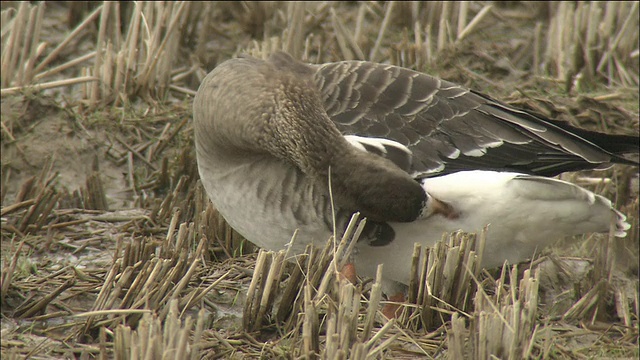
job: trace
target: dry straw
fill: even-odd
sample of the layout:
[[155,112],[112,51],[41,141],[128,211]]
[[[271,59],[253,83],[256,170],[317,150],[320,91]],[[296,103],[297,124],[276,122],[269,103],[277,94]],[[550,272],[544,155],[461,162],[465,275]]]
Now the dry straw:
[[17,10],[12,8],[2,11],[2,47],[1,96],[7,96],[28,89],[36,92],[48,89],[95,81],[98,79],[90,76],[82,76],[70,79],[34,83],[34,80],[39,80],[80,63],[90,58],[85,56],[63,65],[59,66],[55,69],[44,71],[45,66],[49,64],[72,39],[76,37],[91,19],[95,18],[97,11],[87,18],[88,21],[78,27],[79,31],[73,32],[46,57],[38,64],[38,58],[44,54],[47,44],[40,42],[42,24],[46,3],[31,6],[28,2],[21,2]]
[[509,273],[509,286],[506,282],[508,267],[504,267],[501,276],[495,284],[497,292],[493,295],[489,295],[480,287],[474,297],[474,309],[469,319],[469,329],[465,329],[465,321],[457,313],[453,314],[451,321],[451,327],[448,331],[448,353],[450,358],[470,358],[483,360],[496,358],[513,359],[525,359],[531,356],[535,339],[538,296],[539,273],[536,269],[532,275],[531,270],[525,270],[524,274],[517,287],[517,267],[514,266]]
[[[30,5],[23,1],[16,10],[9,9],[2,12],[2,97],[30,88],[35,91],[84,83],[81,93],[91,106],[110,103],[121,104],[139,96],[149,101],[166,99],[169,90],[193,95],[194,91],[178,83],[199,70],[198,65],[187,59],[191,66],[178,62],[180,39],[197,37],[195,54],[207,54],[205,47],[211,32],[208,24],[217,13],[213,6],[185,2],[120,4],[116,2],[105,2],[91,13],[52,50],[47,53],[48,44],[39,41],[46,4]],[[501,18],[492,5],[481,5],[471,2],[387,3],[381,6],[373,3],[360,3],[355,19],[349,19],[325,2],[315,4],[296,2],[284,5],[275,3],[257,4],[247,3],[241,11],[230,5],[226,7],[241,15],[246,27],[265,34],[263,44],[254,41],[252,47],[264,55],[282,49],[306,60],[315,52],[319,61],[326,57],[326,44],[319,43],[315,28],[324,19],[329,19],[341,59],[384,61],[390,58],[396,63],[421,69],[426,64],[435,64],[435,56],[460,44],[487,24],[488,17]],[[637,68],[638,50],[638,4],[634,2],[586,2],[576,3],[562,2],[549,6],[549,30],[545,32],[543,23],[539,23],[532,37],[532,67],[534,72],[541,75],[549,74],[569,84],[593,83],[594,77],[604,77],[610,85],[637,86],[640,82]],[[60,59],[61,54],[77,39],[88,32],[91,25],[97,23],[98,33],[94,49],[73,59]],[[414,40],[403,39],[393,52],[382,52],[382,48],[390,45],[392,23],[401,17],[413,31]],[[46,81],[51,77],[75,70],[75,77]],[[267,33],[274,24],[284,26],[280,36]],[[373,35],[367,24],[379,23]],[[55,67],[46,69],[54,61],[64,61]],[[93,60],[93,66],[83,65]]]
[[429,330],[435,330],[447,321],[453,313],[459,312],[466,315],[470,310],[471,300],[476,289],[476,284],[474,280],[479,278],[486,234],[486,228],[480,235],[480,241],[476,244],[476,235],[461,232],[444,235],[442,240],[437,242],[433,248],[425,248],[422,255],[420,245],[416,244],[412,260],[413,268],[408,295],[408,303],[419,306],[406,306],[399,318],[402,322],[415,331],[421,328]]
[[[131,326],[135,326],[140,320],[140,314],[134,311],[115,314],[102,311],[116,309],[162,309],[157,313],[161,320],[165,318],[169,309],[166,305],[172,300],[178,299],[180,311],[184,311],[187,305],[191,306],[195,303],[190,298],[199,298],[203,296],[202,292],[210,290],[197,288],[192,290],[190,295],[185,297],[183,293],[199,265],[204,249],[205,239],[200,240],[194,252],[193,249],[194,229],[193,224],[182,223],[177,233],[162,245],[160,249],[152,242],[147,242],[143,239],[136,239],[124,245],[119,243],[115,255],[119,255],[120,249],[124,246],[122,256],[117,256],[106,276],[105,281],[93,305],[82,329],[79,333],[80,337],[88,336],[92,330],[105,326],[111,327],[124,321]],[[161,256],[155,256],[156,251]]]
[[577,3],[561,2],[554,7],[547,37],[543,65],[551,74],[564,81],[573,82],[575,77],[582,78],[588,83],[593,82],[596,76],[606,79],[610,86],[614,85],[630,87],[637,87],[640,82],[637,66],[631,66],[633,62],[637,64],[639,13],[638,2],[583,2]]
[[101,79],[100,84],[94,84],[85,91],[91,106],[97,105],[99,98],[101,103],[108,103],[115,100],[116,105],[128,101],[128,97],[137,95],[146,98],[165,99],[171,80],[171,73],[178,50],[180,32],[177,29],[183,25],[186,18],[185,13],[191,4],[185,2],[153,3],[134,3],[126,34],[122,36],[119,31],[122,25],[114,14],[119,13],[119,3],[104,2],[101,14],[96,47],[96,59],[93,68],[88,68],[85,72]]
[[[377,276],[370,289],[367,301],[360,289],[342,278],[337,270],[342,268],[364,226],[364,221],[355,226],[358,217],[354,217],[340,242],[334,246],[331,238],[321,252],[309,247],[304,255],[295,258],[287,265],[287,252],[259,252],[256,267],[248,293],[243,318],[245,331],[259,331],[270,323],[266,321],[279,298],[280,306],[274,318],[284,325],[283,332],[295,334],[297,328],[302,330],[300,355],[310,358],[318,357],[327,359],[340,358],[373,359],[386,352],[405,332],[396,327],[396,319],[389,321],[380,314],[382,266],[378,268]],[[409,299],[397,320],[404,327],[418,332],[420,328],[435,329],[448,322],[452,314],[460,313],[472,319],[472,302],[478,283],[482,251],[476,252],[476,238],[474,234],[454,233],[446,236],[438,242],[433,250],[427,249],[421,257],[420,245],[416,245],[413,275],[409,289]],[[527,328],[527,324],[520,324],[517,318],[511,320],[516,326]],[[283,270],[287,267],[294,267],[287,279]],[[485,231],[477,244],[481,249],[484,245]],[[378,321],[386,323],[382,328],[375,328]]]
[[[150,101],[154,99],[165,99],[171,84],[180,37],[180,30],[184,24],[191,2],[156,2],[124,4],[133,7],[130,20],[120,18],[120,2],[105,2],[96,9],[41,61],[37,62],[47,45],[39,42],[45,3],[33,6],[23,1],[17,11],[10,9],[2,12],[3,33],[2,70],[2,97],[28,89],[35,91],[84,83],[82,94],[90,106],[112,103],[121,104],[138,95]],[[94,50],[50,69],[45,67],[56,60],[72,41],[88,31],[88,27],[98,20],[98,34]],[[93,59],[93,66],[83,68],[78,77],[46,82],[42,80],[78,66]],[[126,34],[121,34],[122,27],[127,29]]]
[[[204,308],[198,312],[195,328],[191,317],[187,316],[183,323],[179,314],[178,300],[172,300],[169,305],[169,312],[164,321],[158,316],[145,312],[139,324],[134,331],[129,325],[118,325],[115,329],[113,345],[113,353],[116,359],[138,360],[145,359],[181,360],[186,359],[200,359],[201,337],[206,319]],[[107,357],[107,353],[103,351],[102,356]]]
[[[31,177],[24,181],[16,196],[15,203],[11,206],[3,207],[2,212],[3,216],[16,212],[20,215],[7,225],[14,227],[15,231],[23,236],[29,233],[34,233],[43,228],[49,221],[50,216],[57,205],[61,195],[56,189],[56,181],[58,174],[52,171],[53,167],[54,159],[50,158],[45,165],[39,175]],[[20,213],[21,209],[26,209],[26,211]]]
[[[362,359],[445,355],[451,358],[545,358],[553,354],[575,358],[587,357],[584,350],[571,351],[552,332],[581,324],[609,344],[637,345],[639,302],[637,281],[626,286],[616,282],[616,255],[613,237],[600,243],[593,252],[596,259],[592,274],[575,288],[578,295],[552,322],[537,320],[538,269],[528,270],[521,276],[507,266],[496,281],[480,271],[484,235],[448,234],[430,250],[417,245],[412,260],[412,279],[398,318],[388,322],[379,312],[383,297],[379,276],[371,283],[352,284],[341,281],[337,271],[343,266],[363,224],[352,220],[346,235],[320,249],[309,247],[303,255],[261,252],[253,273],[242,325],[250,332],[205,330],[203,315],[199,313],[195,332],[183,314],[195,307],[213,307],[207,293],[222,285],[236,289],[251,270],[253,258],[238,258],[204,285],[202,273],[222,265],[213,259],[236,256],[245,250],[243,239],[228,226],[211,205],[197,179],[194,159],[184,150],[171,162],[164,156],[189,125],[188,112],[172,125],[166,120],[156,133],[136,118],[136,134],[113,136],[108,154],[126,168],[129,190],[137,196],[136,206],[149,210],[128,216],[85,208],[107,209],[100,177],[88,175],[85,187],[71,196],[56,188],[56,175],[48,164],[40,175],[26,181],[13,204],[2,207],[3,235],[12,240],[2,270],[2,303],[21,298],[12,316],[37,321],[70,317],[69,321],[42,332],[49,334],[63,331],[91,341],[81,343],[65,337],[64,350],[72,344],[86,353],[110,356],[110,339],[118,358],[176,356],[172,349],[180,349],[182,356],[229,355],[244,347],[254,349],[251,355]],[[248,50],[263,58],[282,48],[305,60],[319,62],[353,58],[385,62],[423,69],[457,47],[474,50],[470,41],[480,31],[491,26],[490,17],[503,21],[501,5],[470,2],[357,3],[350,12],[339,3],[245,3],[241,4],[153,3],[103,3],[94,10],[58,44],[44,44],[41,34],[47,4],[22,2],[17,9],[2,11],[2,96],[83,83],[85,105],[126,104],[139,96],[150,103],[167,97],[170,91],[194,94],[183,82],[195,73],[200,80],[207,71],[181,53],[180,40],[196,38],[196,57],[213,65],[246,47],[235,42],[233,48],[211,54],[209,46],[232,30],[220,16],[226,6],[235,7],[242,24],[260,34]],[[583,2],[548,5],[549,19],[541,17],[531,36],[532,58],[534,73],[577,83],[605,78],[609,84],[637,87],[638,2]],[[77,255],[94,245],[114,241],[100,225],[125,222],[118,227],[113,260],[103,270],[89,271],[67,265],[49,273],[34,272],[35,282],[22,279],[20,266],[34,249],[48,251],[47,243],[68,247]],[[66,59],[71,46],[96,28],[93,47]],[[70,303],[79,293],[92,295],[91,307],[80,315]],[[616,315],[619,323],[606,323],[611,329],[595,330],[599,320]],[[265,341],[257,339],[275,329],[281,337]],[[3,132],[14,142],[11,128],[2,119]],[[8,176],[3,175],[2,197],[4,201]],[[75,241],[66,244],[58,239],[58,233]],[[638,239],[636,225],[630,231],[630,239]],[[637,214],[637,200],[626,212]],[[587,329],[576,329],[577,336],[584,338]],[[159,190],[160,198],[149,195],[149,189]],[[596,100],[614,100],[615,93]],[[206,335],[208,343],[197,342]],[[148,179],[135,174],[152,174]]]
[[[362,290],[344,279],[338,271],[350,257],[351,252],[365,225],[365,221],[358,221],[357,214],[351,220],[340,242],[336,244],[330,238],[322,252],[309,246],[304,254],[288,259],[287,251],[272,252],[260,251],[257,259],[254,274],[247,295],[247,300],[243,314],[243,324],[246,331],[258,331],[270,324],[266,321],[278,300],[280,304],[274,318],[285,325],[284,332],[296,335],[301,330],[301,337],[296,344],[296,353],[307,358],[340,359],[340,358],[369,359],[377,358],[399,335],[388,335],[389,330],[393,328],[394,320],[376,331],[374,326],[381,300],[381,281],[382,267],[380,266],[368,301],[363,298]],[[285,267],[293,268],[290,272],[283,271]],[[360,327],[364,318],[364,327]]]
[[3,89],[13,84],[19,86],[28,84],[33,80],[35,64],[37,57],[41,55],[44,49],[44,44],[39,43],[42,21],[45,5],[41,4],[33,6],[26,2],[21,2],[17,10],[9,9],[2,12],[2,41],[3,45],[2,50],[2,59],[1,84]]

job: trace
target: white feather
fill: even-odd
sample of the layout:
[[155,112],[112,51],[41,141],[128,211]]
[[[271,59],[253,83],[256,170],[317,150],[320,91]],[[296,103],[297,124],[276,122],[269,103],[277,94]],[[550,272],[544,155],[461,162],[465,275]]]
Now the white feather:
[[559,180],[507,172],[479,171],[463,171],[457,173],[422,180],[423,187],[430,195],[451,205],[460,215],[455,219],[448,219],[441,216],[434,216],[411,223],[392,223],[397,238],[383,249],[361,246],[358,258],[367,259],[357,263],[365,267],[365,273],[376,269],[369,269],[367,264],[388,263],[393,265],[385,267],[385,277],[407,284],[410,271],[410,260],[414,241],[426,246],[433,246],[443,233],[459,230],[478,233],[485,225],[489,225],[483,265],[488,268],[501,265],[506,259],[512,264],[528,258],[562,237],[592,232],[608,232],[612,218],[616,221],[615,236],[624,237],[629,226],[624,216],[613,208],[609,200],[574,184]]
[[362,145],[365,144],[374,147],[380,151],[385,154],[387,153],[386,147],[393,147],[399,149],[409,155],[413,153],[405,146],[398,142],[384,138],[369,137],[365,137],[353,135],[344,135],[344,138],[353,146],[363,151],[366,151],[366,148]]

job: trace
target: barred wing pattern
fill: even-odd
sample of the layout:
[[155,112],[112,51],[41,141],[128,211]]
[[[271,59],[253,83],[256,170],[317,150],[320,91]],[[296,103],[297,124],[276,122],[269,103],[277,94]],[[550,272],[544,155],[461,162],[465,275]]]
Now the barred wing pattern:
[[310,66],[315,70],[314,79],[319,89],[328,115],[345,135],[376,137],[397,141],[412,151],[411,173],[417,177],[427,177],[431,174],[440,175],[466,169],[497,170],[508,170],[548,176],[563,172],[597,167],[611,162],[634,163],[605,150],[574,132],[572,127],[508,106],[481,94],[452,83],[400,67],[360,61],[346,61]]

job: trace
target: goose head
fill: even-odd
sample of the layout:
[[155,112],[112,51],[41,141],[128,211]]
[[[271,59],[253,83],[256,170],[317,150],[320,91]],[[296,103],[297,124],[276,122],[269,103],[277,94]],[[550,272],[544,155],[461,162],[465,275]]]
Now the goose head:
[[229,60],[221,64],[205,77],[194,100],[194,126],[198,165],[213,162],[219,157],[267,156],[281,161],[300,170],[304,175],[326,189],[330,186],[335,204],[343,210],[356,211],[375,221],[411,222],[421,216],[427,203],[427,195],[421,185],[407,173],[387,159],[356,149],[348,143],[327,115],[312,77],[312,70],[284,53],[276,53],[267,62],[247,57]]

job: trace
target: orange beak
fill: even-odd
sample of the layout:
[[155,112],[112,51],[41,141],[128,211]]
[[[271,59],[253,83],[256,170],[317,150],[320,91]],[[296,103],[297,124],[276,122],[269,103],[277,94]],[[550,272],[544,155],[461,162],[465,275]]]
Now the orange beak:
[[435,215],[441,215],[446,218],[452,220],[458,218],[460,214],[449,204],[447,203],[432,197],[431,199],[430,213],[427,217]]

